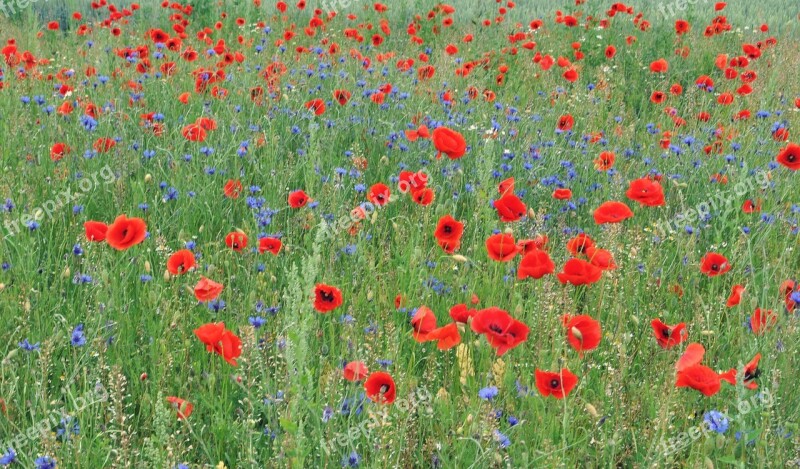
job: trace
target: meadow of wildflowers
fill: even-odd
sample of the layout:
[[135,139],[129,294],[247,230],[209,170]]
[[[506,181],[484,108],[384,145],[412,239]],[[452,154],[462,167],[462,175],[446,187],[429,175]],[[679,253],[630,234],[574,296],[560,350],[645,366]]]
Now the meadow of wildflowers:
[[615,2],[595,0],[406,2],[237,0],[184,2],[4,1],[0,10],[0,467],[145,467],[170,468],[311,467],[788,467],[800,465],[798,368],[800,300],[798,119],[800,115],[800,4],[790,0],[736,1]]

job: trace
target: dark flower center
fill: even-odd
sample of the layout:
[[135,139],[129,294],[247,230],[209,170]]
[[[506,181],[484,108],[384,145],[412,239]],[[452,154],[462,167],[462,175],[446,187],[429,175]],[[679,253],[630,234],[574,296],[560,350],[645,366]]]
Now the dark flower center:
[[385,384],[382,384],[380,388],[380,393],[385,393],[389,391],[389,385]]
[[334,300],[334,295],[329,291],[321,291],[321,296],[323,300],[329,302],[333,302]]
[[499,325],[493,324],[489,326],[489,328],[490,330],[496,333],[501,334],[503,333],[503,329],[498,326]]
[[751,381],[759,377],[761,373],[761,371],[758,367],[753,370],[747,370],[745,371],[744,380],[746,382]]
[[555,389],[559,387],[560,383],[558,379],[552,379],[550,382],[550,384],[551,388]]

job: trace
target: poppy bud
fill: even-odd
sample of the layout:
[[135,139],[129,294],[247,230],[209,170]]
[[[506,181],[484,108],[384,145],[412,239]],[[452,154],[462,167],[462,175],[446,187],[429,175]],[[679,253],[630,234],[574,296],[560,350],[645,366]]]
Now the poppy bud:
[[149,274],[151,271],[151,265],[149,261],[145,261],[144,266],[145,272]]
[[3,291],[5,289],[6,285],[4,283],[0,283],[0,291]]
[[62,277],[65,278],[69,278],[71,274],[71,271],[69,267],[66,267],[62,274]]
[[592,404],[588,403],[585,406],[586,411],[593,417],[598,419],[599,415],[596,409]]
[[638,326],[640,322],[638,317],[636,316],[631,316],[631,320],[635,323],[634,324]]
[[145,175],[144,180],[145,183],[150,183],[152,180],[152,175],[148,173],[148,174]]
[[513,235],[513,231],[511,227],[507,227],[504,231],[505,234],[509,235]]
[[169,282],[171,277],[171,276],[168,270],[165,270],[164,273],[163,278],[165,282]]
[[370,290],[367,295],[367,301],[372,301],[374,296],[373,292]]
[[200,225],[202,226],[200,228],[199,226],[198,233],[202,233],[204,230],[204,225]]
[[466,256],[456,254],[452,256],[452,259],[456,261],[456,262],[465,263],[469,260],[465,257]]
[[579,329],[578,328],[573,326],[571,329],[571,331],[574,337],[578,339],[579,341],[583,341],[583,336]]
[[25,312],[30,312],[31,308],[31,304],[29,300],[27,299],[26,299],[23,305],[23,308]]
[[142,373],[140,376],[140,380],[142,381],[146,381],[148,378],[148,374],[146,373]]

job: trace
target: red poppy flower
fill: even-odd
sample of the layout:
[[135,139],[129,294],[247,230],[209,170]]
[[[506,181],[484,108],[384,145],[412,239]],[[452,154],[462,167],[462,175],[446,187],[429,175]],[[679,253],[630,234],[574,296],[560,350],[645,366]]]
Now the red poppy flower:
[[266,237],[259,240],[259,253],[262,254],[266,252],[271,252],[274,256],[278,254],[282,247],[282,243],[281,239],[273,237]]
[[726,273],[732,268],[726,257],[720,254],[711,252],[706,254],[701,261],[700,266],[702,273],[710,277],[712,277]]
[[437,348],[440,350],[448,350],[458,345],[461,341],[461,336],[456,322],[454,322],[442,327],[435,329],[427,334],[428,341],[437,341]]
[[617,268],[612,255],[609,251],[602,249],[592,247],[587,249],[586,253],[590,263],[602,270],[613,270]]
[[178,420],[182,420],[188,418],[192,414],[193,410],[193,405],[189,402],[181,398],[173,396],[170,396],[166,398],[168,402],[176,411]]
[[295,209],[303,207],[308,203],[310,199],[308,195],[302,190],[298,190],[290,193],[288,197],[288,203],[290,207]]
[[405,193],[414,192],[420,189],[427,187],[428,179],[428,175],[423,171],[419,171],[415,173],[410,171],[401,171],[398,178],[399,179],[398,186],[401,193]]
[[689,387],[696,390],[709,397],[720,391],[720,375],[713,370],[703,365],[696,364],[688,367],[682,370],[677,373],[676,387]]
[[440,157],[442,153],[446,154],[450,159],[457,159],[463,157],[466,152],[466,142],[463,136],[458,132],[446,127],[437,127],[433,132],[431,137],[434,145],[440,154],[436,157]]
[[[205,344],[210,347],[211,347],[220,340],[225,330],[225,325],[223,321],[219,323],[208,323],[194,330],[194,334]],[[212,347],[208,350],[211,351]]]
[[497,211],[502,222],[513,222],[517,221],[526,215],[527,209],[526,205],[511,191],[507,191],[501,198],[494,201],[493,205]]
[[334,99],[342,106],[346,105],[349,101],[351,97],[351,93],[346,90],[338,89],[340,90],[334,90],[333,95]]
[[791,143],[779,153],[776,160],[779,163],[793,171],[800,169],[800,145]]
[[705,352],[704,347],[698,343],[690,343],[682,355],[676,363],[675,368],[679,372],[702,362]]
[[557,200],[570,200],[572,197],[572,192],[570,189],[564,188],[558,188],[553,192],[552,197]]
[[435,197],[435,192],[430,188],[425,187],[425,188],[418,189],[412,192],[411,196],[413,201],[419,205],[424,206],[428,206],[434,201]]
[[434,232],[434,236],[442,249],[449,254],[455,252],[460,246],[460,241],[463,234],[464,224],[456,220],[449,214],[441,217]]
[[243,189],[242,183],[238,180],[228,180],[224,187],[224,195],[229,198],[233,199],[237,199],[240,195]]
[[650,71],[654,73],[663,73],[667,72],[669,68],[669,64],[666,60],[662,58],[655,61],[650,64]]
[[492,307],[478,311],[474,316],[470,325],[472,330],[477,333],[485,335],[490,345],[495,348],[498,356],[502,356],[509,350],[517,346],[527,340],[529,329],[527,325],[513,318],[505,311],[495,307]]
[[584,233],[580,233],[568,241],[566,247],[569,252],[573,255],[576,256],[580,254],[586,254],[587,252],[595,247],[595,243],[589,236]]
[[578,383],[579,378],[564,367],[560,372],[556,372],[542,371],[538,369],[535,370],[535,380],[537,388],[544,398],[550,396],[560,400],[568,396]]
[[760,335],[766,332],[776,324],[778,319],[777,315],[771,310],[762,310],[761,308],[757,308],[750,319],[750,326],[754,334]]
[[732,307],[737,305],[740,303],[742,294],[745,290],[745,287],[741,285],[733,285],[731,293],[728,298],[726,304],[727,307]]
[[226,362],[233,366],[237,366],[236,358],[241,355],[242,347],[241,340],[232,332],[226,329],[224,323],[211,323],[202,326],[194,331],[195,335],[205,344],[208,351],[223,356]]
[[540,279],[546,275],[554,273],[555,269],[555,265],[547,252],[536,249],[524,255],[518,267],[517,274],[518,279],[522,280],[527,278]]
[[119,250],[125,250],[140,243],[146,238],[147,230],[145,222],[139,218],[128,218],[124,215],[120,215],[108,228],[106,235],[106,242],[113,248]]
[[368,398],[374,402],[381,404],[391,404],[395,401],[396,395],[396,387],[393,378],[387,372],[372,372],[364,383],[365,392]]
[[359,361],[353,361],[346,364],[343,370],[343,377],[347,380],[353,382],[362,381],[367,377],[368,373],[368,368],[363,362]]
[[108,227],[105,223],[94,221],[88,221],[84,223],[85,233],[87,240],[91,242],[100,242],[105,241],[108,229]]
[[572,129],[574,124],[574,118],[569,114],[565,114],[560,117],[557,124],[557,129],[562,132],[566,132]]
[[567,332],[567,339],[570,344],[579,354],[582,358],[584,352],[596,349],[602,339],[602,330],[599,322],[587,315],[581,315],[575,316],[565,315],[562,320]]
[[225,241],[226,245],[231,249],[237,252],[240,252],[246,248],[248,244],[248,239],[247,235],[239,231],[235,231],[230,233],[226,236]]
[[742,206],[742,211],[747,214],[750,214],[758,212],[761,210],[761,202],[757,203],[751,199],[747,199]]
[[212,301],[217,298],[222,291],[224,286],[209,279],[202,276],[194,288],[194,293],[198,301],[203,302]]
[[314,308],[321,313],[326,313],[334,310],[343,304],[342,292],[336,287],[324,284],[317,284],[315,288],[315,295]]
[[471,309],[470,310],[466,304],[458,304],[449,309],[449,313],[450,317],[457,323],[467,324],[469,320],[477,313],[477,310]]
[[205,142],[207,135],[207,131],[201,126],[195,123],[196,124],[190,124],[186,126],[182,129],[182,134],[185,139],[189,141],[196,142]]
[[662,186],[659,182],[648,178],[644,178],[631,181],[628,189],[626,195],[629,199],[633,200],[644,206],[661,206],[665,205],[665,200]]
[[318,116],[323,114],[326,109],[325,102],[321,99],[314,99],[305,103],[305,107],[316,115]]
[[514,177],[510,177],[500,182],[498,186],[498,191],[501,197],[508,193],[513,192],[515,187],[515,181]]
[[563,284],[569,283],[575,286],[592,284],[598,281],[602,275],[602,270],[588,262],[581,259],[573,258],[567,261],[564,266],[562,272],[557,274],[558,280]]
[[549,240],[546,235],[537,235],[532,239],[520,240],[517,244],[520,249],[523,256],[537,250],[546,251],[548,250],[548,244]]
[[653,319],[651,323],[654,333],[654,335],[660,347],[664,349],[669,349],[685,341],[688,337],[685,323],[680,323],[673,326],[668,326],[659,319]]
[[499,233],[491,236],[485,242],[487,251],[490,258],[499,262],[506,262],[510,261],[519,253],[520,249],[516,244],[512,235],[503,233]]
[[758,369],[758,364],[761,358],[761,354],[758,352],[752,360],[745,365],[744,370],[744,384],[747,388],[752,390],[757,389],[758,385],[755,380],[760,376],[761,372],[759,368]]
[[52,161],[56,162],[62,159],[66,155],[70,153],[71,151],[70,147],[63,143],[55,143],[51,148],[50,153],[50,157]]
[[414,315],[411,320],[411,325],[413,329],[413,337],[418,342],[424,342],[429,341],[428,334],[436,328],[437,322],[435,314],[427,306],[420,306]]
[[382,183],[377,183],[370,187],[368,194],[368,200],[372,203],[378,206],[382,206],[386,205],[389,201],[391,193],[389,187]]
[[595,222],[598,224],[619,223],[632,217],[633,213],[627,205],[621,202],[615,201],[608,201],[600,205],[595,211],[593,215]]
[[187,249],[183,249],[176,252],[167,260],[167,270],[173,275],[183,275],[195,267],[196,263],[194,253]]

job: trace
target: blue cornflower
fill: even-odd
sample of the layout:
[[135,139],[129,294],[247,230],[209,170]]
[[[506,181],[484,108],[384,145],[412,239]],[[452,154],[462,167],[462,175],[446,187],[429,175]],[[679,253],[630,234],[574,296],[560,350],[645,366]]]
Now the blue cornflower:
[[84,328],[83,324],[78,324],[73,330],[71,334],[71,346],[77,347],[85,345],[86,341],[84,333]]
[[708,411],[704,415],[704,422],[707,426],[709,430],[713,431],[719,434],[724,434],[728,429],[729,425],[729,421],[727,417],[723,414],[715,410]]
[[56,461],[49,456],[42,456],[37,458],[34,462],[36,469],[56,469]]
[[494,386],[489,386],[491,387],[486,387],[481,389],[478,393],[479,397],[485,400],[490,400],[498,395],[498,388]]
[[35,351],[39,351],[40,349],[40,345],[38,342],[32,345],[26,337],[23,341],[19,342],[18,345],[21,348],[29,352]]
[[346,467],[355,468],[359,466],[361,458],[354,450],[347,456],[343,457],[342,462],[342,467]]
[[0,456],[0,466],[7,466],[15,462],[16,460],[16,455],[15,451],[11,448],[8,448],[8,451],[4,454]]
[[249,319],[249,323],[256,329],[260,328],[261,327],[265,324],[266,320],[262,317],[258,316],[250,316]]

